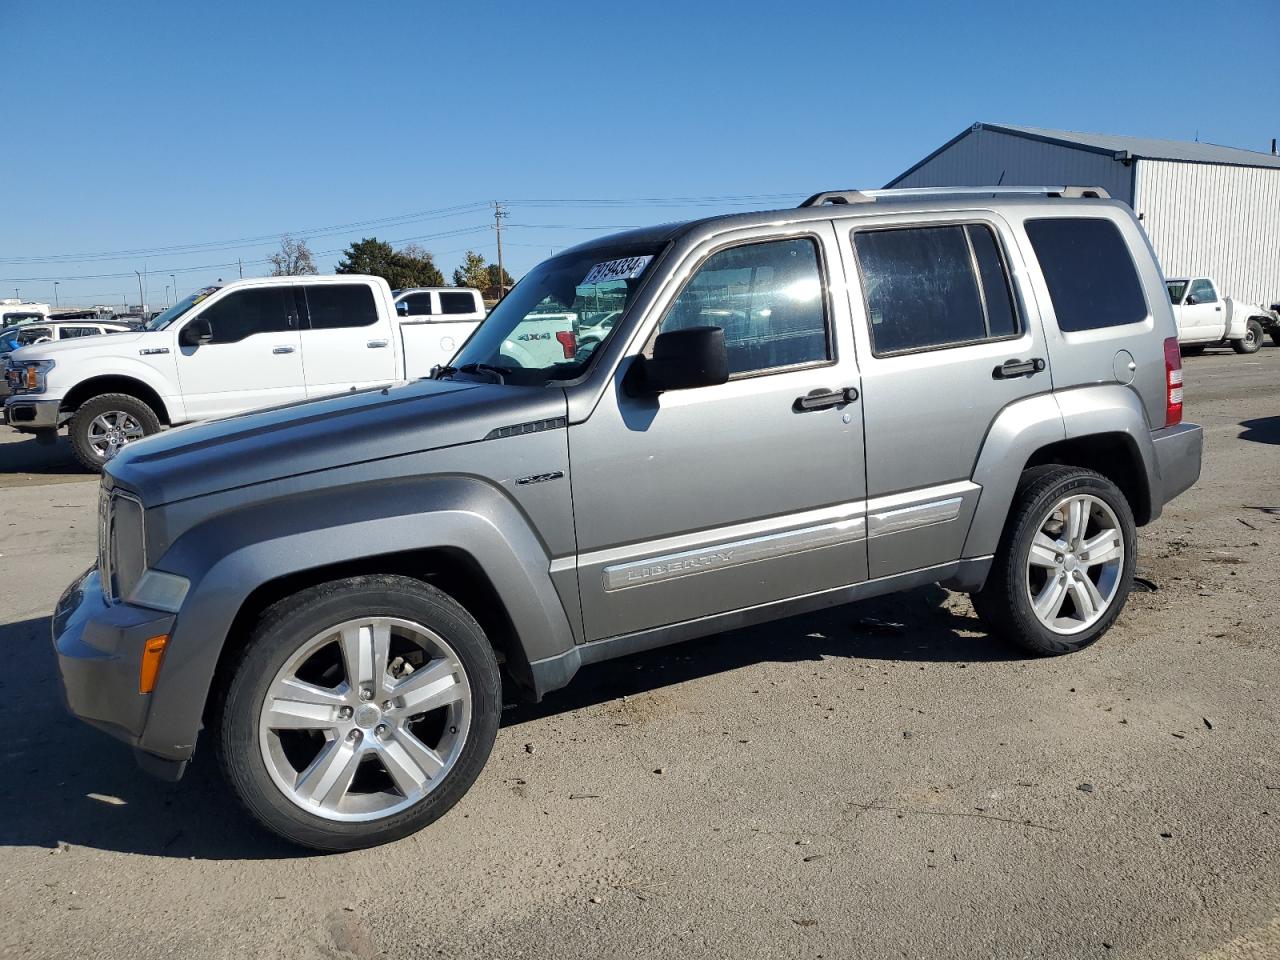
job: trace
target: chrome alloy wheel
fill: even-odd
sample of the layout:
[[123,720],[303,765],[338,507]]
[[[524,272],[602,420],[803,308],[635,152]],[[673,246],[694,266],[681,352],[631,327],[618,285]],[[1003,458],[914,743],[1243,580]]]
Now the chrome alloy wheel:
[[112,459],[124,445],[135,440],[142,439],[145,435],[142,424],[129,413],[122,411],[106,411],[93,419],[88,428],[87,441],[94,452],[103,462]]
[[384,818],[414,805],[444,781],[466,742],[472,715],[472,693],[461,659],[442,637],[420,624],[399,618],[371,617],[343,622],[309,639],[285,662],[270,685],[257,722],[261,754],[273,782],[292,803],[317,816],[334,821],[369,821]]
[[1046,628],[1060,635],[1076,634],[1089,628],[1105,614],[1114,599],[1120,584],[1125,561],[1123,532],[1115,513],[1103,500],[1091,495],[1072,494],[1055,505],[1041,523],[1032,541],[1027,561],[1027,591],[1035,615]]

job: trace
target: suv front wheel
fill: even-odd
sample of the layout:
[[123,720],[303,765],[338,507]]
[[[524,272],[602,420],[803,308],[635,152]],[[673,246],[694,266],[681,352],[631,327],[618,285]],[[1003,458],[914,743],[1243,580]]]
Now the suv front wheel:
[[1116,620],[1130,592],[1136,561],[1136,530],[1130,506],[1121,491],[1108,479],[1093,471],[1074,467],[1048,466],[1029,470],[1024,476],[985,587],[971,598],[978,614],[993,631],[1038,654],[1062,654],[1082,649],[1097,640]]
[[496,737],[501,706],[501,687],[495,654],[479,625],[454,599],[426,583],[400,576],[364,576],[314,586],[277,603],[263,615],[230,675],[216,721],[218,754],[224,774],[246,809],[265,827],[292,843],[327,851],[351,850],[392,841],[420,829],[448,811],[472,785],[486,761]]

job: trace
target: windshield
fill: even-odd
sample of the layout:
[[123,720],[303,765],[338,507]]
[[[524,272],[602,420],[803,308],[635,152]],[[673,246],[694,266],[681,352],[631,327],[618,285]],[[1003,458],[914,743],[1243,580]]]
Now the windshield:
[[149,331],[155,331],[164,329],[219,288],[215,286],[209,286],[193,293],[153,318],[145,324],[145,329]]
[[1170,298],[1172,304],[1176,305],[1181,303],[1187,284],[1187,280],[1178,280],[1176,281],[1167,281],[1166,284]]
[[523,385],[544,385],[549,382],[574,379],[582,373],[593,354],[611,335],[615,321],[626,310],[661,248],[652,244],[604,244],[546,260],[527,274],[495,308],[441,374],[448,377],[459,374]]

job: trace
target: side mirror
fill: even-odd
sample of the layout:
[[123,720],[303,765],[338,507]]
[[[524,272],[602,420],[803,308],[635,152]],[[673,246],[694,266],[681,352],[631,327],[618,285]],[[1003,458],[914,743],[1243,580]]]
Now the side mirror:
[[208,343],[212,340],[212,334],[207,318],[197,317],[187,324],[179,333],[179,345],[184,346],[197,346]]
[[1185,300],[1185,305],[1194,305],[1198,303],[1197,299],[1192,295],[1188,295]]
[[689,389],[725,383],[728,379],[728,361],[723,329],[715,326],[702,326],[660,333],[655,341],[652,356],[639,363],[637,387],[643,393],[659,393],[669,390]]

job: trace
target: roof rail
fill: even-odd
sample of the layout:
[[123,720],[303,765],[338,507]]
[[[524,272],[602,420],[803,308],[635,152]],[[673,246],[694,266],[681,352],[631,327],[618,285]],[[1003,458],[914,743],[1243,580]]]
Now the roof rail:
[[826,203],[841,204],[873,202],[878,199],[906,198],[913,197],[1025,195],[1045,196],[1072,199],[1088,198],[1101,199],[1110,199],[1109,193],[1102,187],[1090,186],[951,186],[945,187],[890,188],[885,189],[834,191],[815,194],[802,203],[801,207],[821,206]]
[[822,192],[812,195],[800,204],[801,208],[821,206],[828,203],[839,205],[858,203],[873,202],[873,197],[867,192],[856,190]]

